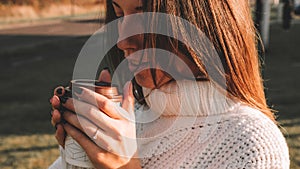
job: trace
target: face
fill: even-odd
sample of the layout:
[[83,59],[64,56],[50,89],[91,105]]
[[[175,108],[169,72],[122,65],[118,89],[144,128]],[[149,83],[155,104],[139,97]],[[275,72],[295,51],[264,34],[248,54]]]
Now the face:
[[[172,81],[172,77],[167,73],[159,69],[154,69],[155,73],[155,80],[157,85],[154,84],[149,64],[151,60],[146,57],[142,57],[142,55],[137,54],[139,50],[143,50],[144,46],[144,35],[136,35],[125,39],[123,38],[126,33],[127,29],[132,29],[132,25],[134,24],[134,29],[143,29],[143,25],[139,22],[135,22],[131,21],[125,17],[124,19],[120,19],[118,26],[119,39],[117,44],[118,48],[124,52],[125,57],[128,61],[128,65],[130,70],[135,76],[136,82],[140,85],[147,88],[154,88],[158,86],[162,86],[168,82]],[[143,7],[142,0],[112,0],[114,11],[117,17],[121,17],[133,14],[142,13],[143,11]],[[197,66],[192,62],[184,55],[178,51],[171,51],[176,55],[189,66],[193,73],[198,71]],[[175,63],[171,65],[181,74],[183,75],[191,74],[186,70],[186,66],[183,66],[181,61],[180,64],[175,58]],[[169,48],[166,46],[162,48]]]

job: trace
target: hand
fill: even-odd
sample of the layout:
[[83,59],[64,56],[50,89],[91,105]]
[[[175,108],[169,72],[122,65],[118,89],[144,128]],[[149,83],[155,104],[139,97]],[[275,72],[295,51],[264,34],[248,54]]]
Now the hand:
[[54,127],[55,125],[56,131],[55,136],[59,144],[63,147],[64,147],[66,134],[62,124],[62,119],[61,114],[58,109],[59,109],[60,105],[60,101],[58,96],[54,95],[50,100],[50,102],[52,105],[53,109],[51,113],[52,115],[51,122]]
[[[64,147],[65,141],[66,133],[63,127],[62,123],[62,119],[61,114],[58,109],[60,108],[60,100],[56,91],[54,91],[54,95],[53,96],[50,100],[50,102],[52,105],[53,109],[51,113],[52,116],[51,121],[52,125],[56,128],[56,131],[55,136],[59,144],[63,147]],[[106,69],[105,69],[101,71],[98,81],[108,82],[111,83],[111,77],[110,72]]]
[[[124,100],[121,108],[117,106],[107,98],[88,89],[83,89],[82,93],[77,95],[81,100],[69,99],[62,105],[73,112],[77,112],[77,116],[69,111],[64,112],[63,116],[67,123],[62,125],[61,124],[57,125],[56,137],[59,143],[63,146],[64,138],[62,134],[63,129],[82,146],[85,151],[96,168],[118,168],[122,166],[132,168],[140,168],[138,160],[133,158],[136,154],[137,148],[135,136],[134,106],[134,99],[132,93],[131,83],[130,82],[125,85],[124,92]],[[54,111],[52,121],[57,122],[61,119],[58,112]],[[57,99],[55,96],[52,100],[53,104],[57,102]]]

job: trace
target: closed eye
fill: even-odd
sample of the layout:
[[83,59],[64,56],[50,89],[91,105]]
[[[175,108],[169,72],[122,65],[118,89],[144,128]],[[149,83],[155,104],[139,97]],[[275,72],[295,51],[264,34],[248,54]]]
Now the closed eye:
[[[120,5],[114,1],[112,1],[113,6],[115,11],[115,15],[119,18],[125,15],[124,14],[124,13]],[[132,9],[134,9],[134,12],[143,12],[143,6],[138,6]]]

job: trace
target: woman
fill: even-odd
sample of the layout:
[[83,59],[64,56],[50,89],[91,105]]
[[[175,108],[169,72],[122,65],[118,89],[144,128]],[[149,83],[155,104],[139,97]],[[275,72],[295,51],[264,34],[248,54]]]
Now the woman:
[[[150,0],[146,1],[138,0],[107,0],[107,8],[106,23],[119,18],[118,25],[119,40],[116,48],[112,50],[111,68],[115,68],[120,62],[120,56],[124,56],[128,61],[129,70],[134,73],[134,79],[126,84],[124,88],[124,98],[121,109],[117,108],[106,98],[89,90],[83,88],[75,93],[81,100],[70,99],[60,99],[54,95],[51,101],[54,108],[58,108],[60,103],[69,110],[64,112],[62,117],[58,110],[54,109],[52,115],[52,123],[57,127],[56,137],[60,145],[64,146],[65,132],[72,137],[83,147],[93,164],[95,168],[273,168],[289,168],[289,162],[288,149],[284,138],[277,126],[273,114],[266,104],[256,48],[256,34],[253,26],[248,0],[207,0],[203,1],[193,0]],[[204,51],[209,49],[202,45],[203,40],[194,39],[191,44],[199,46],[200,50],[191,47],[184,43],[189,35],[189,29],[181,23],[173,20],[167,25],[168,31],[182,35],[184,41],[179,41],[175,38],[160,35],[148,34],[139,34],[122,39],[124,32],[134,23],[137,28],[141,22],[133,23],[125,17],[144,12],[164,13],[183,18],[203,32],[216,49],[222,68],[208,56],[204,57]],[[181,60],[171,59],[165,70],[160,69],[166,60],[153,59],[149,53],[137,55],[133,54],[149,48],[157,48],[175,54]],[[160,118],[155,118],[149,122],[141,122],[139,118],[145,115],[143,111],[146,107],[151,107],[147,113],[158,112]],[[102,81],[110,81],[110,74],[105,69],[98,78]],[[145,106],[134,109],[134,100]],[[157,20],[150,20],[150,26],[156,27]],[[88,119],[83,127],[79,122],[80,119]],[[74,102],[82,108],[76,111],[73,105]],[[173,72],[180,75],[175,77],[167,71]],[[61,124],[61,118],[67,122]],[[135,117],[138,122],[131,122]],[[149,29],[146,25],[142,29]],[[69,111],[76,112],[77,116]],[[185,68],[187,64],[190,71]],[[143,69],[138,68],[143,64]],[[221,77],[225,79],[224,84]]]

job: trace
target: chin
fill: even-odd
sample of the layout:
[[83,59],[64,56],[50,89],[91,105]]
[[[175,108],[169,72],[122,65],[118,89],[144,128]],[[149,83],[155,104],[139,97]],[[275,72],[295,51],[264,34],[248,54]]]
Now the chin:
[[157,86],[162,86],[170,81],[172,78],[167,75],[167,74],[160,70],[157,70],[156,73],[156,82],[158,83],[156,87],[155,85],[152,76],[152,75],[149,69],[147,70],[142,71],[135,75],[135,79],[138,84],[143,87],[152,89],[157,88]]
[[154,84],[151,76],[144,76],[140,74],[137,74],[135,77],[135,79],[138,85],[139,85],[143,87],[152,89],[156,87],[155,86]]

